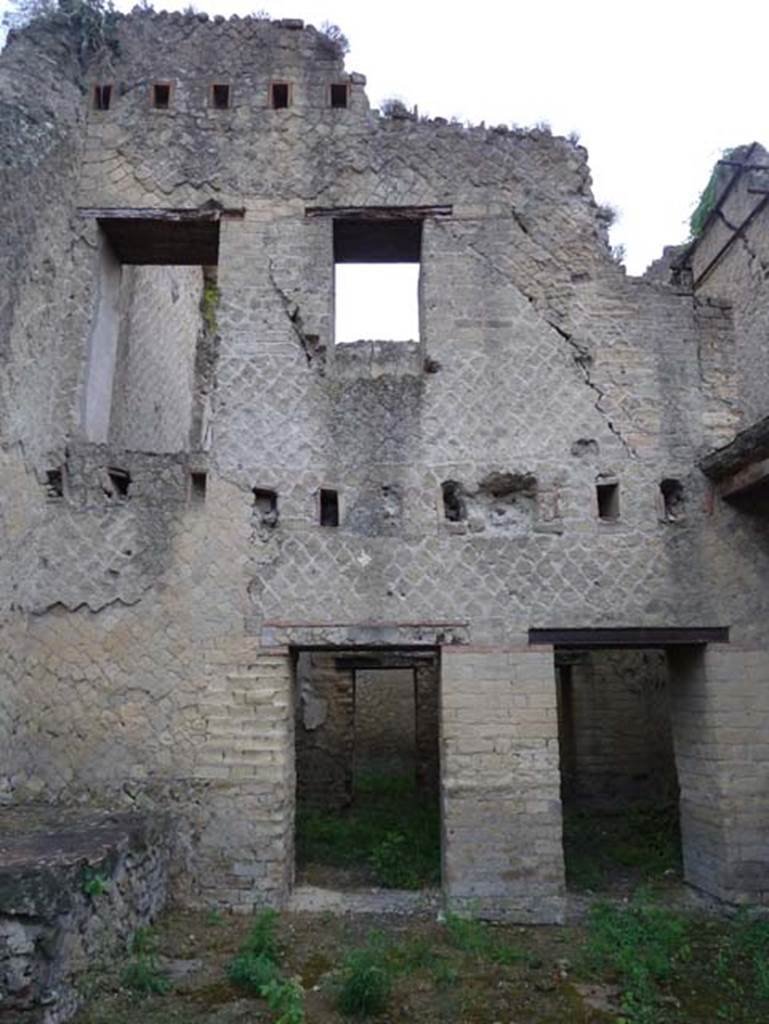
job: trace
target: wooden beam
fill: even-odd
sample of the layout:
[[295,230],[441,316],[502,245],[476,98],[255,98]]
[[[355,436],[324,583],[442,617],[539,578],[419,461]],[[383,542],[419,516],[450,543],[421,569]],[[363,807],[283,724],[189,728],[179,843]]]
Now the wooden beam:
[[156,208],[78,208],[78,214],[82,217],[89,219],[124,220],[146,220],[171,222],[192,221],[217,221],[221,219],[235,219],[242,218],[245,213],[245,208],[225,208],[217,206],[205,207],[195,209],[179,208],[160,209]]
[[554,645],[571,648],[665,648],[686,645],[703,645],[709,643],[727,643],[729,639],[729,627],[631,627],[609,628],[593,628],[529,629],[529,643]]
[[371,221],[418,220],[430,217],[445,217],[453,215],[453,205],[438,205],[434,206],[397,206],[391,207],[383,206],[343,207],[307,207],[304,215],[308,218],[330,217],[337,219]]
[[719,496],[727,500],[739,497],[747,496],[748,492],[754,491],[758,488],[765,488],[769,483],[769,457],[748,465],[730,475],[719,480],[716,486],[716,491]]
[[700,469],[712,480],[717,481],[733,476],[745,467],[769,458],[769,415],[736,435],[732,442],[708,455],[700,461]]

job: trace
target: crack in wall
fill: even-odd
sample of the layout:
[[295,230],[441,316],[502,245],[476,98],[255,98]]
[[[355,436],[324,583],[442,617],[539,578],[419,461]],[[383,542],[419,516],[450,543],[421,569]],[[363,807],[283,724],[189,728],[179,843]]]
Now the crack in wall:
[[572,334],[550,318],[540,306],[540,300],[525,291],[519,284],[510,278],[484,253],[480,250],[474,242],[468,241],[468,249],[484,262],[488,266],[508,285],[519,291],[534,308],[542,320],[546,324],[573,348],[572,357],[583,377],[585,383],[597,396],[593,406],[605,421],[609,430],[620,442],[631,458],[637,458],[637,453],[633,446],[628,442],[600,404],[606,396],[606,392],[593,380],[591,372],[592,357],[588,350],[573,338]]
[[309,368],[317,367],[318,371],[321,376],[325,375],[326,351],[325,346],[320,343],[319,335],[309,334],[304,331],[304,326],[299,307],[279,285],[275,276],[274,261],[268,257],[268,276],[273,289],[279,298],[292,329],[300,344]]

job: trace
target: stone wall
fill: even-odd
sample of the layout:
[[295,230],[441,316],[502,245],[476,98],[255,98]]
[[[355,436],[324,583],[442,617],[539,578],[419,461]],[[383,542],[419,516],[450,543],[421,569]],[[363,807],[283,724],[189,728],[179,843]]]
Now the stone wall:
[[[552,655],[526,649],[529,627],[730,626],[734,642],[759,653],[769,610],[769,545],[765,524],[713,502],[695,459],[729,439],[738,422],[735,321],[722,299],[628,277],[611,259],[583,148],[548,134],[379,116],[368,108],[362,76],[345,71],[340,53],[322,34],[300,23],[140,12],[117,18],[118,53],[80,62],[64,27],[39,25],[12,38],[0,62],[0,102],[15,112],[1,143],[11,297],[0,315],[0,783],[5,800],[98,798],[171,811],[179,837],[175,891],[186,902],[281,903],[291,885],[294,794],[294,691],[290,648],[422,646],[443,648],[444,807],[447,892],[544,919],[558,917],[561,879]],[[191,410],[211,409],[207,445],[188,452],[185,437],[191,335],[166,316],[157,358],[182,352],[185,370],[177,379],[163,361],[150,383],[174,382],[174,400],[155,417],[150,385],[117,386],[114,441],[89,431],[88,408],[103,422],[114,393],[105,385],[89,404],[89,341],[99,334],[103,236],[89,209],[199,211],[219,219],[217,343],[196,356]],[[333,346],[334,212],[406,207],[421,223],[420,344]],[[680,481],[686,515],[670,517],[660,505],[660,484]],[[609,479],[619,486],[619,515],[599,516],[596,487]],[[320,524],[320,490],[338,492],[339,526]],[[221,111],[209,104],[210,86],[220,78],[232,86],[232,105]],[[290,107],[273,110],[269,88],[274,79],[291,83]],[[110,110],[92,110],[93,84],[114,84]],[[153,109],[151,84],[172,82],[169,109]],[[449,481],[470,504],[464,519],[445,500]],[[349,87],[348,108],[330,107],[333,83]],[[485,868],[477,865],[473,835],[482,835],[491,852]],[[463,728],[489,730],[477,752]],[[196,299],[191,285],[183,302],[192,322]],[[491,821],[499,797],[503,825]]]
[[728,188],[718,212],[711,220],[693,251],[690,262],[697,294],[728,302],[731,306],[737,340],[738,398],[743,427],[769,414],[769,362],[766,357],[766,340],[769,335],[769,290],[766,286],[766,269],[769,264],[769,220],[765,191],[769,186],[769,153],[760,145],[739,147],[732,157],[749,165],[744,172],[735,166],[721,168],[721,194]]
[[386,773],[414,776],[416,771],[416,708],[414,671],[407,669],[363,670],[355,673],[355,772]]
[[138,266],[124,268],[121,299],[121,324],[114,378],[109,441],[114,447],[156,452],[175,452],[189,450],[192,424],[196,344],[203,327],[200,309],[203,283],[202,268]]
[[671,802],[677,799],[677,786],[671,727],[667,662],[663,651],[602,651],[571,653],[563,651],[558,654],[559,730],[563,798],[574,806],[590,806],[606,810],[620,809],[634,802]]
[[4,812],[3,848],[0,852],[0,1018],[20,1024],[59,1024],[71,1018],[83,1000],[79,986],[86,973],[128,955],[130,941],[137,929],[150,923],[166,903],[170,843],[166,822],[136,816],[83,812],[67,814],[33,806],[22,812]]

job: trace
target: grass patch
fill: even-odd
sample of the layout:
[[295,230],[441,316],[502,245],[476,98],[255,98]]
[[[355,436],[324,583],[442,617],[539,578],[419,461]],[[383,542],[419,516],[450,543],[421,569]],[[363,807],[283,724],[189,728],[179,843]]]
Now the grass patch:
[[297,859],[299,864],[318,864],[347,868],[364,865],[369,868],[375,883],[388,888],[416,889],[438,884],[440,880],[440,827],[439,810],[435,797],[424,797],[417,791],[414,777],[372,775],[361,778],[356,784],[356,795],[352,806],[340,813],[298,808],[296,829]]
[[638,805],[616,814],[600,814],[588,811],[567,811],[564,817],[564,842],[567,883],[577,889],[601,890],[618,872],[634,875],[638,882],[650,882],[670,875],[678,877],[681,873],[681,852],[677,805]]
[[475,957],[480,960],[492,963],[507,965],[526,962],[530,959],[529,955],[519,949],[501,941],[491,926],[475,918],[449,913],[446,917],[446,927],[451,943],[458,949]]
[[663,986],[671,981],[679,965],[684,964],[691,956],[689,933],[690,925],[686,918],[654,904],[641,891],[628,905],[620,906],[601,902],[591,908],[588,924],[587,942],[584,952],[585,961],[592,971],[610,971],[622,988],[622,1009],[629,1024],[655,1024],[661,1017]]

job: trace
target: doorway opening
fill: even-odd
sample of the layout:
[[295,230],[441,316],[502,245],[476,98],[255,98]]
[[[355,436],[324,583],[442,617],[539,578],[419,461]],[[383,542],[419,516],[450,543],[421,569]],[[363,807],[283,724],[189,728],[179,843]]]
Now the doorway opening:
[[436,650],[299,651],[296,657],[296,884],[339,890],[382,888],[416,890],[440,885],[441,837],[439,798],[439,662]]
[[653,649],[556,649],[556,669],[566,885],[575,890],[629,892],[644,883],[682,878],[678,786],[669,698],[669,673],[665,651]]

